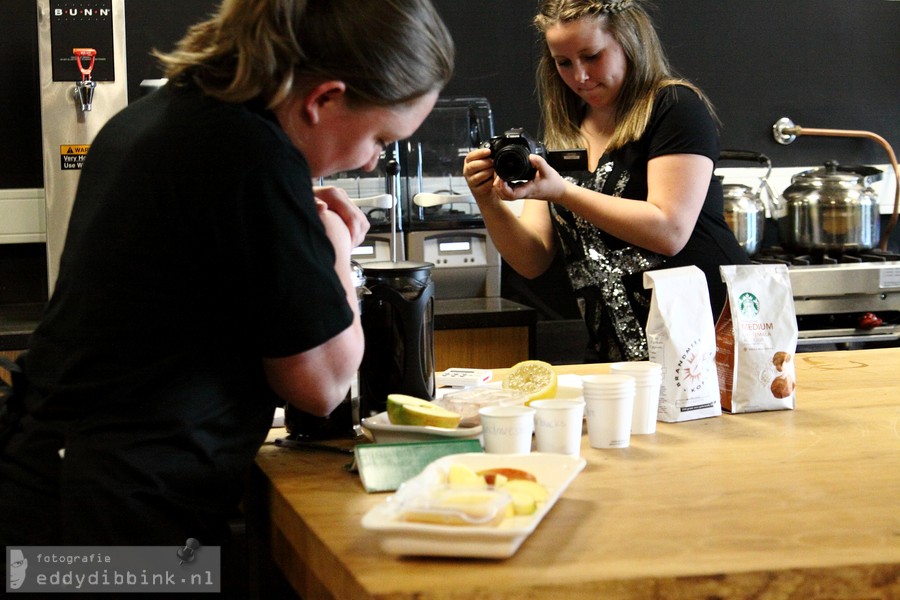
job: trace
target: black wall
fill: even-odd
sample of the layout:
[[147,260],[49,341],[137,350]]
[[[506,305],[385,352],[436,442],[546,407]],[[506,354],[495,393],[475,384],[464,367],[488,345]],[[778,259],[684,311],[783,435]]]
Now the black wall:
[[[900,1],[884,0],[657,0],[654,16],[674,67],[706,90],[716,106],[722,123],[722,147],[756,150],[770,155],[776,167],[816,165],[831,157],[843,162],[884,163],[888,161],[881,147],[867,140],[803,137],[787,147],[773,141],[770,126],[783,115],[806,127],[870,130],[884,136],[895,148],[900,145]],[[537,52],[530,22],[535,4],[534,0],[435,0],[458,42],[458,71],[444,95],[485,95],[492,104],[497,131],[520,125],[536,133],[539,117],[534,95],[533,72]],[[0,188],[42,187],[35,0],[3,0],[3,17],[0,21],[0,79],[3,83],[0,104]],[[161,76],[148,51],[154,47],[167,51],[191,23],[200,19],[217,5],[213,0],[126,0],[129,95],[136,98],[140,81]]]

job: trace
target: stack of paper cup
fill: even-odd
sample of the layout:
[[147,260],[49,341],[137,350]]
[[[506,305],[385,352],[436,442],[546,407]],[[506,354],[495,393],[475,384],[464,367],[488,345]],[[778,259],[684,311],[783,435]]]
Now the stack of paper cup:
[[636,388],[632,421],[632,434],[653,434],[656,430],[656,426],[662,376],[662,368],[660,364],[648,361],[634,361],[630,362],[618,362],[610,365],[610,373],[630,375],[635,378]]
[[592,448],[622,448],[630,445],[631,424],[636,386],[635,378],[631,375],[609,374],[583,375],[582,380],[589,441]]

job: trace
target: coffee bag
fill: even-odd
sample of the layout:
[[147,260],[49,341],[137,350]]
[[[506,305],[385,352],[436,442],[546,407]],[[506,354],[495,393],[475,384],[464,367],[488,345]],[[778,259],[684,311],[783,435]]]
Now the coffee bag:
[[790,280],[787,267],[783,265],[733,265],[719,267],[728,289],[726,305],[716,325],[717,348],[716,359],[722,408],[732,413],[743,413],[794,408],[796,379],[794,365],[798,334]]
[[705,275],[698,267],[688,266],[644,272],[644,287],[653,290],[646,330],[650,360],[662,365],[662,379],[658,412],[658,420],[666,422],[678,422],[721,415],[721,408],[715,360],[716,348],[715,329]]

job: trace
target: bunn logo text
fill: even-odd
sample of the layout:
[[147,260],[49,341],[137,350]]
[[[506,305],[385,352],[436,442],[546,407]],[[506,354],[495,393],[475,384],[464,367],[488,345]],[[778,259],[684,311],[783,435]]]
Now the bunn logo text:
[[111,15],[111,9],[107,8],[55,8],[52,16],[59,17],[107,17]]

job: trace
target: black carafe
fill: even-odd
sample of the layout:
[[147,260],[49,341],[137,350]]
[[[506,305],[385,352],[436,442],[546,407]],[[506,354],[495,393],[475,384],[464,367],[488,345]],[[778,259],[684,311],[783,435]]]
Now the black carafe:
[[363,265],[368,293],[363,298],[361,317],[366,347],[360,371],[360,411],[364,418],[385,410],[387,395],[393,393],[405,394],[428,400],[432,399],[435,391],[433,305],[434,285],[431,276],[433,263],[404,261],[394,262],[369,262]]

